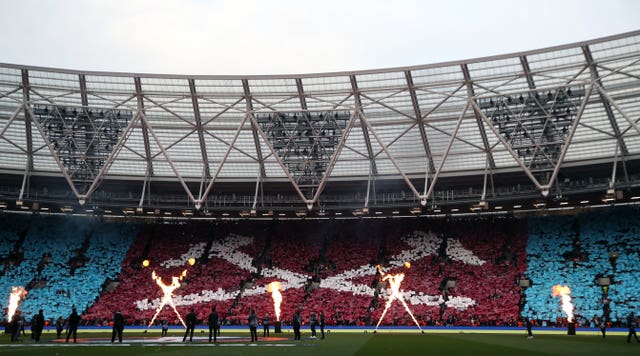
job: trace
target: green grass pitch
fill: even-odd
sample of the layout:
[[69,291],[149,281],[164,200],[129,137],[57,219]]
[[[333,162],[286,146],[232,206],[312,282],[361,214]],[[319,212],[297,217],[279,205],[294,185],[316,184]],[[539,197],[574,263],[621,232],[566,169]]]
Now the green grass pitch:
[[[293,341],[291,332],[273,336],[282,336],[282,340],[262,340],[255,344],[250,344],[247,339],[249,332],[240,330],[224,331],[222,336],[237,336],[243,338],[216,344],[200,342],[192,344],[172,343],[126,343],[130,340],[146,336],[160,336],[157,332],[146,334],[136,330],[126,331],[123,345],[107,343],[111,333],[99,332],[88,332],[80,330],[79,338],[103,339],[103,345],[95,345],[87,342],[75,344],[53,344],[54,332],[44,333],[40,344],[36,345],[31,341],[28,333],[17,343],[11,343],[9,335],[1,335],[0,340],[0,355],[52,355],[56,356],[77,355],[119,355],[187,355],[191,356],[206,355],[302,355],[306,356],[321,355],[335,356],[344,355],[360,355],[365,356],[384,355],[388,356],[421,355],[471,355],[475,356],[490,355],[640,355],[640,343],[626,343],[626,334],[616,332],[604,339],[593,332],[580,332],[575,336],[564,335],[562,332],[536,333],[534,339],[526,339],[524,331],[516,333],[488,333],[451,331],[445,332],[430,330],[423,334],[416,331],[406,331],[402,332],[386,331],[374,334],[370,332],[356,331],[328,333],[326,340],[310,339],[308,331],[303,333],[302,341]],[[179,331],[173,331],[170,336],[183,336]],[[195,335],[199,337],[207,335],[197,331]]]

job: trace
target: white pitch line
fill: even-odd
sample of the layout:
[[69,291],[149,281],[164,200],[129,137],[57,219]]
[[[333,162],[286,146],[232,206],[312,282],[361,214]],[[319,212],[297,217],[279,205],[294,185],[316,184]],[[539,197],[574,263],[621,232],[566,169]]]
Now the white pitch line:
[[31,344],[6,344],[2,345],[2,348],[31,348],[54,347],[128,347],[132,346],[153,347],[160,347],[164,346],[169,347],[294,347],[299,345],[294,343],[288,344],[275,344],[271,343],[267,344],[257,343],[250,343],[246,344],[242,343],[220,343],[216,344],[202,343],[138,343],[134,344],[124,343],[113,343],[108,342],[104,343],[73,343],[69,344],[65,343]]

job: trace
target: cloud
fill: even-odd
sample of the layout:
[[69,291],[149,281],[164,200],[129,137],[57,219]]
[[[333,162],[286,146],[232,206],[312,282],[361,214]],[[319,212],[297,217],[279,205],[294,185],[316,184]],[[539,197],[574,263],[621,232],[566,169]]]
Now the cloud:
[[533,6],[529,3],[501,0],[477,2],[461,1],[335,1],[311,2],[284,0],[278,1],[175,1],[145,0],[123,1],[45,1],[0,2],[0,30],[7,35],[0,37],[0,61],[24,64],[93,70],[193,74],[254,74],[303,73],[366,69],[431,63],[499,54],[573,42],[637,29],[637,18],[640,2],[626,0],[607,2],[605,12],[602,3],[594,0],[540,1]]

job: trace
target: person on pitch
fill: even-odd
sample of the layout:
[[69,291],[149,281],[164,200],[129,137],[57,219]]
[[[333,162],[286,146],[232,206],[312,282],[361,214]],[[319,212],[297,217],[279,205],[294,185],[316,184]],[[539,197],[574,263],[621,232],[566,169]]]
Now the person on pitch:
[[640,344],[640,341],[637,336],[635,328],[636,328],[637,324],[636,325],[636,320],[634,312],[631,312],[627,318],[627,325],[629,330],[627,338],[627,343],[630,343],[631,337],[632,336],[634,336],[636,341]]
[[604,338],[606,337],[606,329],[607,325],[605,316],[604,315],[597,319],[597,327],[599,327],[601,331],[603,339]]
[[325,337],[325,330],[324,332],[325,324],[325,316],[323,311],[321,311],[320,314],[320,323],[321,339],[324,339]]
[[217,337],[219,332],[220,324],[220,318],[218,313],[216,310],[216,306],[214,305],[211,312],[208,317],[209,333],[209,342],[211,342],[212,341],[212,337],[213,335],[213,342],[217,342]]
[[256,314],[254,309],[252,309],[250,314],[248,318],[248,323],[250,330],[251,338],[251,342],[256,342],[258,341],[257,332],[258,321],[258,317]]
[[168,333],[169,325],[167,319],[163,319],[161,323],[161,335],[162,337],[166,337]]
[[301,338],[301,334],[300,330],[302,321],[299,310],[297,310],[294,315],[292,321],[293,328],[294,332],[294,340],[300,340]]
[[311,334],[311,338],[316,338],[316,330],[317,318],[315,312],[313,312],[310,317],[310,324]]
[[118,310],[114,313],[113,318],[113,325],[111,343],[114,343],[116,335],[117,334],[120,343],[122,343],[122,339],[123,331],[125,324],[125,320],[123,316],[119,310]]
[[58,340],[59,339],[61,338],[61,334],[64,328],[64,324],[65,322],[62,316],[58,316],[60,317],[56,320],[55,326]]
[[68,328],[66,337],[66,341],[68,344],[70,336],[73,335],[74,344],[75,343],[77,343],[77,331],[81,318],[77,313],[77,309],[74,307],[72,308],[72,312],[70,315],[67,320],[68,324]]
[[192,342],[193,340],[193,335],[196,323],[197,323],[197,316],[193,308],[191,308],[190,312],[187,314],[186,319],[186,329],[185,334],[183,338],[183,342],[186,342],[187,335],[191,336],[189,341]]
[[262,318],[263,330],[263,337],[268,337],[269,335],[270,318],[268,314],[267,314]]
[[35,342],[39,342],[45,324],[45,320],[42,309],[40,309],[38,313],[34,317],[34,319],[32,323],[33,327],[32,331],[32,335]]
[[530,340],[531,339],[533,338],[532,329],[532,322],[530,318],[525,318],[525,324],[527,332],[527,336]]

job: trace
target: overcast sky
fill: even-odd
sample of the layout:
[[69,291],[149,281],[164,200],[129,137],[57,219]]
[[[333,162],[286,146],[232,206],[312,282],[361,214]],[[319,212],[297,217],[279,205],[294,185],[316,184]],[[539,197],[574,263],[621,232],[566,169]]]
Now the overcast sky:
[[472,58],[551,46],[596,38],[640,29],[640,0],[538,0],[534,1],[498,0],[377,1],[319,0],[314,1],[296,0],[289,1],[119,0],[90,1],[86,0],[0,0],[0,62],[86,70],[188,74],[265,74],[308,73],[379,68],[432,63]]

